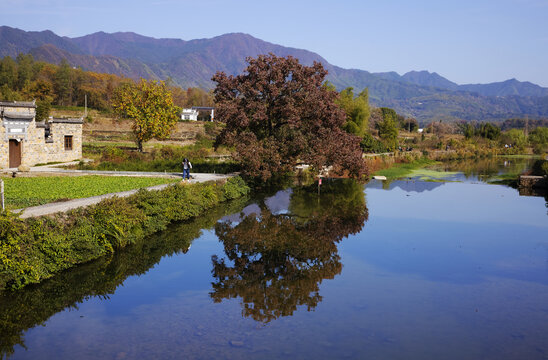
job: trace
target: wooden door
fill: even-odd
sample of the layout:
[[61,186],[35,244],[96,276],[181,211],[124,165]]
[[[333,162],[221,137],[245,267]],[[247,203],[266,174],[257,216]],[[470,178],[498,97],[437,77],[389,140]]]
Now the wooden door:
[[11,139],[9,141],[9,167],[12,168],[17,168],[20,164],[21,166],[21,142]]

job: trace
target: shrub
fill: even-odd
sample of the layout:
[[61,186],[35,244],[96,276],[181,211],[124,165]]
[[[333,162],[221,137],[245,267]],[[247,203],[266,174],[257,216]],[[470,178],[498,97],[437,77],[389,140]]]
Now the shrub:
[[366,133],[363,138],[360,144],[361,147],[364,152],[369,153],[380,153],[387,152],[387,150],[383,143],[379,140],[374,137],[370,134]]
[[56,273],[80,263],[86,262],[129,245],[151,234],[165,229],[169,223],[189,219],[224,201],[241,197],[249,192],[249,188],[239,176],[230,179],[223,184],[210,182],[190,185],[177,184],[160,191],[151,191],[141,190],[135,195],[125,198],[113,198],[105,200],[96,205],[70,211],[56,216],[24,220],[8,212],[0,212],[0,291],[4,289],[17,289],[31,283],[37,283],[52,276]]

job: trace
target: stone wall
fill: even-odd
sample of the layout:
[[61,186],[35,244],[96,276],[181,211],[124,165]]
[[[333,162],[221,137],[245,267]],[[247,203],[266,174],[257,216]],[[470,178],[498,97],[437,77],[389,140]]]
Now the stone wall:
[[[82,156],[82,121],[76,120],[66,120],[62,119],[56,120],[54,119],[50,124],[50,128],[51,142],[45,143],[46,162],[65,162],[80,159]],[[72,136],[72,150],[65,150],[65,136]]]
[[46,163],[46,157],[44,151],[45,133],[44,135],[45,129],[37,127],[36,121],[32,121],[27,129],[27,133],[26,138],[22,143],[22,147],[21,151],[22,155],[21,164],[29,167],[41,163]]
[[519,187],[522,188],[547,188],[548,186],[548,181],[546,177],[542,176],[520,176],[519,181]]
[[9,164],[9,142],[5,140],[6,138],[6,130],[4,126],[0,125],[0,169],[4,168],[8,168]]

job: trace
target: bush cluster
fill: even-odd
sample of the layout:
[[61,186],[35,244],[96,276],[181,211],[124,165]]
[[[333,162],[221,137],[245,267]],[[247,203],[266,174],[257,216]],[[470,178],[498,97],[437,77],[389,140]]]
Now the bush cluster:
[[189,185],[177,184],[160,191],[151,191],[141,190],[135,195],[125,198],[113,198],[105,200],[96,205],[74,210],[51,217],[43,217],[24,220],[8,212],[0,213],[0,291],[6,289],[18,289],[30,283],[37,283],[69,267],[92,260],[126,246],[151,234],[165,229],[169,223],[189,219],[224,201],[241,197],[249,192],[249,188],[241,178],[235,176],[223,184],[214,182]]

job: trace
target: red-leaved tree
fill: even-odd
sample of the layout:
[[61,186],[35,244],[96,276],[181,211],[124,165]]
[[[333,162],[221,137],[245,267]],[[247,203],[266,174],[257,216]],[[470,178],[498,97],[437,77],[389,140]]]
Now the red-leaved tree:
[[225,127],[217,140],[218,145],[223,144],[235,147],[237,160],[242,164],[244,175],[260,178],[266,180],[275,175],[292,171],[299,161],[313,166],[316,171],[332,165],[334,173],[356,177],[362,177],[367,171],[359,144],[360,138],[341,130],[346,120],[346,113],[334,103],[338,94],[322,85],[327,72],[320,63],[314,62],[313,66],[304,66],[294,57],[278,57],[272,54],[246,59],[249,65],[243,74],[236,76],[228,76],[223,72],[216,73],[212,80],[218,83],[214,91],[216,106],[216,119],[225,123]]

